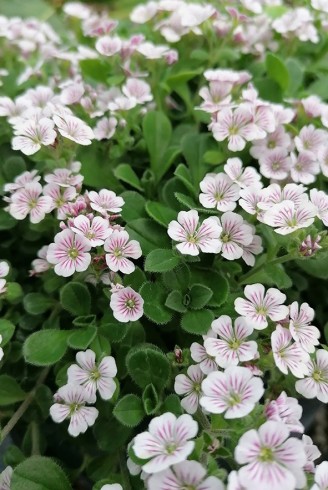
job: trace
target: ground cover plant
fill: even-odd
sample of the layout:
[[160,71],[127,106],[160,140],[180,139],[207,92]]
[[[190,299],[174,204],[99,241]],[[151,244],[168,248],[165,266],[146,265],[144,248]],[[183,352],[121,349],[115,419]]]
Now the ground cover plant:
[[2,206],[0,212],[0,334],[1,338],[0,415],[4,468],[0,488],[4,490],[67,490],[71,489],[116,490],[290,490],[297,489],[328,490],[328,463],[302,425],[302,399],[313,399],[323,406],[328,400],[327,296],[324,284],[328,277],[328,197],[326,192],[328,175],[328,9],[326,0],[285,2],[278,0],[215,1],[207,3],[161,0],[133,5],[128,13],[70,1],[57,10],[36,0],[15,13],[0,10],[1,95],[0,100],[0,125]]

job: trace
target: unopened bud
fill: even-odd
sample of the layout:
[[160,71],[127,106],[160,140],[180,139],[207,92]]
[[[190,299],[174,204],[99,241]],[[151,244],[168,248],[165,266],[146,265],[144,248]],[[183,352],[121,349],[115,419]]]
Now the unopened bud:
[[322,248],[319,244],[321,237],[320,235],[314,238],[309,235],[308,235],[301,244],[300,248],[299,249],[300,254],[304,256],[311,256],[315,254],[317,250],[321,249]]

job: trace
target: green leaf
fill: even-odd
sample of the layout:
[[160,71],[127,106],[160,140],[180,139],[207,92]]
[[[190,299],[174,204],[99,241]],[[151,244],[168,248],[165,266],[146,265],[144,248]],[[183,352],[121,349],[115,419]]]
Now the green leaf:
[[39,366],[49,366],[54,364],[62,358],[66,352],[67,348],[67,338],[71,332],[60,330],[49,329],[47,330],[42,330],[34,333],[25,340],[23,347],[23,352],[26,362]]
[[83,327],[85,327],[93,325],[96,323],[96,315],[86,315],[84,316],[79,316],[74,319],[72,323],[73,323],[74,326]]
[[145,388],[142,395],[142,401],[144,409],[147,415],[154,415],[159,409],[161,405],[161,400],[160,402],[159,396],[153,384],[148,384]]
[[27,312],[32,315],[39,315],[44,313],[50,308],[54,305],[54,301],[48,297],[40,293],[30,293],[23,297],[25,298],[23,300],[24,307]]
[[[166,79],[166,83],[172,88],[174,89],[176,85],[187,82],[188,81],[196,77],[201,74],[203,70],[200,68],[196,70],[184,70],[180,71],[177,73],[172,74]],[[208,53],[204,53],[207,54],[208,57]]]
[[21,300],[24,294],[22,288],[19,283],[13,282],[7,282],[6,287],[7,289],[6,294],[6,298],[10,303],[15,304],[19,303]]
[[71,335],[67,338],[67,342],[68,346],[72,348],[77,350],[81,349],[85,350],[91,343],[94,339],[97,333],[97,328],[94,326],[90,326],[76,331],[71,333]]
[[152,272],[166,272],[171,270],[175,268],[180,262],[180,257],[176,256],[173,250],[160,249],[156,249],[151,252],[147,256],[145,262],[145,271]]
[[302,64],[300,64],[298,60],[291,58],[286,61],[286,67],[288,71],[289,75],[289,83],[288,92],[292,95],[297,95],[299,89],[302,87],[304,78],[304,68]]
[[296,262],[299,267],[307,273],[312,276],[321,279],[328,279],[328,261],[326,256],[322,257],[318,257],[310,258],[309,259],[297,260]]
[[190,173],[193,186],[195,191],[198,191],[199,183],[205,175],[207,168],[207,166],[204,161],[204,154],[211,149],[210,145],[214,144],[212,143],[208,134],[189,134],[182,138],[181,144],[182,150],[183,155],[186,160]]
[[124,286],[128,286],[132,287],[136,291],[140,289],[141,285],[146,281],[146,276],[144,272],[138,267],[136,267],[134,271],[130,274],[126,274],[123,279],[123,282]]
[[0,231],[7,230],[11,229],[15,227],[17,223],[17,220],[16,220],[7,212],[2,209],[0,209]]
[[132,437],[132,432],[130,428],[118,423],[116,418],[111,414],[105,417],[101,417],[101,413],[98,419],[93,431],[100,449],[116,457],[119,450],[120,452],[124,446],[125,447]]
[[218,165],[226,161],[227,157],[225,153],[223,151],[215,150],[209,150],[211,151],[207,151],[204,155],[204,162],[208,164],[214,165]]
[[175,394],[169,394],[165,399],[161,407],[161,413],[171,412],[177,416],[181,416],[184,412],[181,405],[180,398]]
[[157,389],[162,389],[168,382],[170,375],[170,365],[168,360],[162,351],[154,346],[147,344],[146,344],[133,347],[128,354],[126,360],[126,365],[130,376],[139,387],[143,388],[152,383]]
[[15,178],[17,176],[23,173],[26,169],[26,165],[25,161],[22,157],[18,156],[12,156],[8,158],[4,161],[3,167],[3,171],[4,175],[9,182],[12,182]]
[[201,309],[206,305],[207,305],[213,295],[213,291],[209,288],[208,287],[201,284],[196,284],[191,287],[190,292],[190,302],[189,307],[193,309]]
[[133,394],[126,394],[123,398],[119,400],[114,409],[113,412],[114,417],[123,425],[129,427],[136,427],[144,418],[145,414],[142,401],[137,395]]
[[282,60],[278,56],[271,53],[268,53],[266,57],[266,62],[265,60],[267,72],[269,77],[279,85],[283,91],[286,91],[290,83],[289,74],[288,70]]
[[170,290],[178,290],[184,293],[189,288],[191,275],[188,265],[181,263],[176,269],[167,272],[163,274],[163,281],[166,287]]
[[209,299],[208,305],[212,307],[216,307],[220,306],[225,303],[228,297],[229,291],[229,284],[227,280],[222,276],[218,273],[214,271],[206,269],[203,270],[197,269],[192,270],[192,275],[191,279],[192,283],[198,283],[208,287],[213,293],[213,296]]
[[168,148],[172,137],[172,128],[171,123],[165,114],[157,111],[151,111],[146,114],[143,119],[143,133],[148,151],[150,155],[151,168],[155,175],[157,183],[170,167],[173,162],[175,154],[177,153],[177,147]]
[[186,306],[183,303],[183,297],[184,297],[181,291],[175,290],[170,292],[166,300],[165,305],[169,308],[175,311],[182,313],[186,312],[187,310]]
[[139,241],[143,254],[143,255],[147,255],[153,250],[164,246],[171,247],[171,242],[165,230],[151,219],[140,218],[129,222],[126,227],[126,231],[128,232],[131,239],[134,239]]
[[10,486],[11,490],[73,490],[66,475],[62,469],[50,458],[39,456],[32,456],[21,463],[15,468],[12,477]]
[[2,338],[1,343],[1,347],[5,346],[10,340],[14,334],[15,330],[15,326],[12,322],[8,320],[3,318],[4,319],[0,319],[0,334]]
[[79,62],[83,77],[99,82],[105,82],[110,72],[110,69],[107,62],[99,59],[86,59]]
[[115,177],[119,179],[142,192],[143,190],[139,177],[137,175],[130,164],[126,164],[122,163],[115,168],[113,172],[114,172]]
[[[186,207],[191,210],[193,209],[197,209],[197,203],[191,197],[178,192],[176,192],[175,195],[176,198],[179,202],[180,203]],[[206,212],[206,210],[203,211]]]
[[26,394],[14,378],[8,375],[4,374],[5,375],[0,375],[0,406],[4,406],[13,404],[20,401],[25,400]]
[[180,163],[176,169],[174,173],[190,192],[194,194],[195,191],[194,186],[191,180],[191,177],[189,169],[187,168],[185,164]]
[[258,89],[260,97],[265,100],[272,102],[282,102],[283,97],[282,90],[279,84],[273,80],[266,78],[264,79],[258,79],[254,80],[254,86]]
[[17,16],[18,12],[20,17],[27,18],[35,17],[41,20],[45,20],[52,16],[54,12],[53,8],[50,4],[43,0],[31,0],[27,3],[23,2],[23,3],[19,0],[11,0],[9,1],[0,2],[0,14],[10,17]]
[[181,323],[182,329],[190,333],[201,335],[205,334],[210,329],[212,321],[214,320],[214,315],[212,311],[204,309],[204,310],[193,311],[189,311],[183,315]]
[[144,313],[146,317],[147,317],[155,323],[160,324],[164,324],[169,322],[172,317],[172,312],[165,305],[166,297],[166,293],[163,287],[159,283],[147,282],[143,284],[140,290],[140,294],[144,300]]
[[111,342],[117,343],[118,342],[122,341],[127,334],[129,326],[129,324],[119,323],[105,323],[101,325],[99,329],[102,334]]
[[147,214],[159,224],[163,226],[167,229],[168,225],[172,220],[176,219],[176,212],[164,205],[158,202],[148,201],[146,204],[146,210]]
[[91,299],[89,291],[86,285],[76,282],[70,282],[61,288],[60,293],[60,301],[63,308],[68,311],[75,316],[84,316],[90,314]]
[[102,335],[98,334],[93,341],[90,346],[90,349],[94,351],[98,360],[105,356],[109,356],[111,352],[111,348],[110,344],[106,338]]

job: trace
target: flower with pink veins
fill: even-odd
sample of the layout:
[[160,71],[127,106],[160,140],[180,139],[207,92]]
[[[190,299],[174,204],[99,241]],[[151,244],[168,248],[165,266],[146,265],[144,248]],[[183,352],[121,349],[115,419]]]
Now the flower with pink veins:
[[31,266],[32,264],[32,270],[30,271],[30,275],[43,273],[44,272],[50,269],[51,265],[49,263],[46,259],[48,249],[48,245],[45,246],[43,246],[37,253],[38,258],[32,261]]
[[76,360],[77,364],[72,364],[67,371],[68,384],[77,384],[83,386],[93,404],[97,401],[96,392],[98,390],[100,397],[105,400],[111,400],[116,389],[116,385],[113,379],[117,373],[117,368],[115,360],[112,356],[107,356],[103,357],[100,363],[96,363],[96,355],[90,348],[85,351],[81,351],[76,354]]
[[221,217],[222,233],[221,231],[220,239],[222,243],[222,247],[221,252],[222,256],[228,260],[235,260],[240,258],[243,254],[243,246],[249,245],[253,239],[253,231],[250,225],[246,223],[240,215],[232,212],[226,212]]
[[305,477],[302,469],[306,461],[306,457],[302,442],[295,438],[289,438],[289,431],[285,424],[273,421],[267,421],[257,430],[253,429],[248,431],[242,435],[235,450],[235,460],[241,465],[245,465],[238,472],[240,480],[245,487],[264,490],[295,490],[295,488],[303,488],[305,484]]
[[58,389],[58,390],[54,397],[56,403],[50,407],[50,414],[54,422],[59,423],[63,422],[66,418],[70,420],[68,432],[71,436],[76,437],[81,433],[85,433],[88,428],[94,424],[99,412],[96,408],[86,406],[86,403],[93,403],[92,398],[85,388],[76,384],[67,384]]
[[70,115],[54,115],[53,119],[57,127],[59,132],[63,137],[73,141],[78,144],[85,146],[91,144],[91,140],[95,138],[92,130],[84,121],[77,117]]
[[188,489],[197,490],[224,490],[224,485],[217,477],[211,476],[207,477],[207,472],[199,462],[193,460],[191,461],[185,461],[177,464],[161,472],[151,476],[148,482],[148,490],[184,490]]
[[42,196],[42,187],[40,183],[36,182],[30,182],[25,185],[24,189],[20,189],[13,194],[10,199],[9,210],[10,215],[19,220],[23,220],[29,215],[31,223],[38,223],[44,219],[45,215],[51,211],[52,199],[48,196]]
[[96,126],[93,130],[94,134],[96,140],[100,141],[104,139],[111,139],[115,133],[117,125],[117,119],[114,117],[104,117],[97,122]]
[[262,189],[256,186],[251,186],[240,190],[240,198],[238,202],[241,207],[248,213],[253,215],[257,215],[262,212],[258,207],[258,203],[263,201],[263,196]]
[[244,367],[236,366],[232,366],[227,368],[224,372],[218,371],[210,373],[202,383],[202,387],[203,395],[200,399],[200,405],[208,412],[214,414],[219,414],[224,413],[224,418],[231,419],[244,417],[251,412],[264,393],[263,381],[259,378],[253,376],[250,370]]
[[191,365],[187,370],[187,374],[180,374],[176,376],[174,386],[174,391],[179,395],[185,395],[181,401],[181,405],[188,414],[193,414],[197,411],[199,404],[199,399],[202,394],[201,388],[201,384],[205,376],[201,369],[198,365]]
[[308,372],[308,368],[307,364],[309,360],[309,354],[302,349],[298,343],[294,342],[290,331],[280,325],[277,325],[275,330],[271,335],[271,341],[272,351],[275,363],[279,370],[286,375],[288,374],[288,369],[296,378],[303,378]]
[[291,432],[295,432],[304,433],[304,427],[300,420],[302,415],[303,409],[296,398],[290,397],[283,391],[276,400],[272,400],[267,403],[264,409],[264,414],[268,420],[273,420],[279,422],[283,422]]
[[322,236],[318,235],[315,237],[311,237],[311,235],[308,235],[303,241],[300,246],[299,249],[299,253],[304,256],[311,256],[315,254],[318,250],[322,248],[319,244],[320,240],[321,242],[321,237]]
[[85,89],[83,85],[83,83],[73,82],[74,83],[70,83],[62,89],[60,97],[60,101],[65,105],[69,105],[74,104],[79,102],[83,95],[85,91]]
[[237,471],[233,470],[228,475],[227,490],[246,490],[244,486],[242,485]]
[[240,106],[233,110],[230,108],[223,108],[217,115],[216,122],[210,125],[214,138],[218,141],[223,141],[228,138],[228,149],[231,151],[240,151],[244,149],[246,145],[246,141],[251,141],[255,139],[260,139],[261,137],[265,137],[266,133],[258,128],[253,122],[253,118],[249,109]]
[[146,2],[148,3],[137,5],[137,6],[133,8],[132,12],[130,14],[130,20],[135,23],[139,24],[143,24],[147,22],[153,18],[157,13],[159,7],[158,2],[150,1]]
[[298,152],[308,151],[312,153],[317,156],[319,148],[326,143],[327,137],[327,131],[320,129],[316,129],[313,124],[303,127],[300,132],[299,135],[294,138],[295,145]]
[[322,349],[316,350],[315,359],[308,360],[307,367],[307,377],[304,379],[298,380],[295,385],[296,391],[306,398],[310,399],[315,398],[324,403],[328,403],[328,351]]
[[77,234],[82,236],[89,240],[91,246],[95,247],[103,245],[112,232],[112,230],[109,226],[108,220],[98,216],[91,219],[88,216],[80,215],[73,219],[70,229]]
[[221,249],[221,242],[219,238],[222,230],[218,218],[212,217],[205,219],[202,224],[199,224],[199,216],[197,210],[192,210],[190,211],[180,211],[178,214],[177,221],[171,221],[168,226],[168,234],[173,240],[181,243],[177,244],[176,247],[180,253],[195,256],[201,251],[205,253],[219,253]]
[[321,169],[322,174],[326,177],[328,177],[328,145],[324,145],[320,147],[317,154],[317,158]]
[[107,264],[110,270],[117,272],[119,271],[125,274],[131,274],[135,269],[133,262],[129,258],[137,259],[141,257],[142,253],[139,242],[135,240],[130,240],[128,233],[124,230],[114,230],[112,234],[105,240],[104,249],[107,252],[105,256]]
[[266,293],[263,284],[256,283],[258,284],[247,285],[244,290],[244,294],[247,299],[239,298],[235,300],[234,305],[236,312],[245,317],[248,322],[252,325],[254,329],[260,330],[265,329],[268,325],[267,317],[276,322],[285,319],[289,312],[288,306],[283,305],[286,299],[286,295],[280,292],[277,288],[269,288]]
[[76,234],[71,229],[66,229],[55,235],[55,241],[49,245],[46,258],[49,263],[55,265],[54,270],[57,275],[67,277],[73,275],[75,271],[80,272],[86,271],[91,262],[91,256],[89,252],[91,248],[90,241],[84,237]]
[[313,205],[315,205],[317,209],[317,217],[322,221],[325,226],[328,226],[328,196],[324,191],[320,191],[316,189],[311,189],[310,192],[310,199]]
[[[63,168],[57,168],[51,174],[47,174],[43,177],[45,181],[50,184],[55,184],[61,187],[81,187],[84,177],[80,174],[73,174],[71,169]],[[77,163],[79,162],[74,162]]]
[[257,343],[254,341],[250,341],[246,339],[253,333],[253,327],[249,325],[243,317],[239,317],[235,320],[233,328],[231,319],[228,315],[223,315],[212,322],[211,327],[213,331],[217,334],[219,338],[209,338],[205,339],[204,344],[207,353],[211,356],[215,357],[215,362],[222,368],[237,365],[241,362],[249,361],[255,358],[258,352]]
[[47,184],[43,189],[43,194],[50,197],[52,201],[51,206],[51,211],[57,208],[57,218],[61,220],[65,220],[67,216],[66,212],[67,204],[75,199],[77,195],[76,188],[72,186],[63,188],[56,184]]
[[106,56],[112,56],[120,52],[122,47],[122,43],[121,39],[117,36],[107,36],[107,35],[97,39],[95,46],[96,49],[101,55]]
[[257,187],[262,187],[261,176],[254,167],[249,167],[243,168],[243,163],[238,157],[227,159],[227,163],[224,165],[224,169],[225,173],[229,176],[231,180],[242,188],[247,188],[252,186]]
[[118,196],[112,191],[105,189],[103,189],[98,192],[92,191],[88,192],[88,196],[90,203],[91,208],[106,216],[110,213],[120,213],[124,204],[123,198]]
[[307,116],[313,118],[319,117],[321,116],[324,105],[322,101],[319,97],[315,95],[314,95],[309,96],[309,97],[301,99],[300,102]]
[[120,288],[113,289],[110,302],[110,306],[113,312],[113,316],[120,322],[125,323],[132,321],[136,321],[142,317],[143,313],[143,307],[144,301],[140,294],[135,291],[130,287]]
[[290,155],[291,160],[292,164],[290,171],[291,177],[294,182],[299,182],[305,184],[310,184],[314,182],[316,178],[315,176],[320,173],[320,167],[316,157],[312,152],[308,151],[303,151],[297,155],[293,151]]
[[289,306],[290,311],[289,314],[290,321],[289,322],[289,330],[294,340],[307,352],[311,353],[315,352],[315,346],[319,344],[320,333],[319,329],[311,324],[314,317],[314,311],[307,303],[303,303],[299,306],[297,300]]
[[312,486],[310,490],[327,490],[328,486],[328,461],[324,461],[318,465],[315,470],[315,474],[314,479],[315,484]]
[[[218,368],[213,356],[209,356],[204,346],[196,342],[191,343],[190,351],[191,357],[193,361],[197,362],[200,368],[204,374],[209,374],[209,373],[217,370]],[[215,334],[212,335],[215,336]],[[208,338],[208,336],[205,337]]]
[[302,440],[303,446],[306,454],[307,460],[305,465],[304,466],[304,471],[312,473],[316,472],[315,471],[315,466],[314,461],[320,457],[321,453],[316,445],[315,445],[310,437],[304,434],[303,433]]
[[299,229],[309,227],[314,221],[317,211],[316,206],[309,202],[304,202],[298,207],[296,207],[294,201],[286,200],[275,205],[270,209],[266,211],[263,217],[263,222],[268,225],[274,227],[277,234],[285,235],[289,234]]
[[134,99],[137,104],[143,104],[149,102],[153,100],[153,98],[150,87],[148,83],[142,80],[135,78],[129,78],[123,86],[122,91],[125,96],[130,99]]
[[254,140],[250,149],[250,153],[254,158],[259,159],[263,154],[268,153],[275,149],[284,149],[288,150],[291,149],[292,145],[291,139],[288,133],[285,131],[284,126],[280,125],[275,131],[270,133],[264,138],[260,140]]
[[[252,242],[248,245],[247,246],[243,245],[243,253],[242,258],[246,264],[252,267],[254,266],[255,262],[255,255],[259,255],[263,252],[262,239],[260,236],[254,234]],[[254,230],[255,232],[255,228],[254,226]]]
[[152,419],[150,423],[147,431],[136,435],[133,446],[133,451],[138,458],[150,460],[141,467],[145,472],[151,474],[158,473],[166,469],[175,464],[185,461],[194,449],[195,443],[189,439],[195,438],[198,432],[198,424],[194,421],[190,415],[186,414],[177,417],[172,413],[167,412],[160,416]]
[[0,476],[0,489],[3,490],[10,490],[11,486],[11,481],[13,473],[13,468],[10,466],[6,466],[6,467],[2,472]]
[[199,196],[199,200],[204,208],[215,208],[222,212],[235,210],[236,202],[239,197],[239,186],[232,182],[232,181],[225,173],[211,174],[206,175],[200,183],[200,188],[202,192]]
[[37,170],[34,170],[30,172],[28,171],[24,172],[16,177],[15,178],[13,183],[6,183],[4,186],[4,192],[9,192],[11,193],[21,189],[24,189],[26,184],[29,183],[33,182],[37,182],[42,178],[38,175],[37,174]]
[[274,183],[263,189],[262,189],[261,193],[262,201],[259,202],[258,207],[262,210],[266,210],[272,208],[272,206],[286,200],[294,202],[296,209],[303,203],[308,203],[308,197],[302,184],[297,184],[292,183],[288,184],[282,187],[279,183]]
[[264,153],[259,159],[260,169],[261,174],[265,177],[270,179],[281,180],[286,179],[289,173],[292,164],[291,159],[284,148],[276,148],[269,152]]
[[42,118],[38,120],[30,119],[16,126],[14,132],[15,136],[12,140],[12,146],[13,150],[21,150],[26,155],[31,155],[40,150],[42,145],[47,146],[52,145],[55,141],[57,134],[55,130],[53,121],[47,118]]
[[209,82],[209,87],[202,87],[199,93],[200,96],[203,100],[199,108],[200,109],[211,114],[217,112],[222,109],[222,107],[230,104],[231,98],[230,92],[232,88],[232,84],[223,82],[215,81]]

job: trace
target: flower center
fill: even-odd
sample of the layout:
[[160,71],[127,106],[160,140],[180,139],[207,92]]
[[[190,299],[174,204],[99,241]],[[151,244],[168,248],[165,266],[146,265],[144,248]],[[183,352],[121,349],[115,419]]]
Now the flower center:
[[296,227],[297,225],[297,221],[295,217],[294,217],[289,220],[287,220],[287,225],[290,227]]
[[171,442],[169,443],[165,446],[165,450],[167,454],[171,454],[174,453],[174,452],[177,448],[177,444],[175,442]]
[[89,230],[86,235],[86,238],[90,239],[94,239],[95,237],[96,236],[94,231],[90,230]]
[[73,248],[69,249],[68,254],[69,257],[74,260],[78,257],[79,253],[77,249],[78,248],[72,247]]
[[76,403],[73,403],[69,405],[69,416],[71,416],[73,415],[80,410],[80,408],[84,405]]
[[221,241],[225,243],[229,242],[230,240],[230,235],[228,234],[225,234],[221,235]]
[[232,406],[236,405],[240,404],[242,400],[240,395],[239,394],[235,392],[231,392],[229,396],[229,398],[227,402],[230,407],[234,407]]
[[262,447],[260,451],[258,459],[263,462],[267,462],[275,460],[274,459],[274,457],[272,449],[268,447]]
[[37,205],[38,202],[37,199],[31,199],[29,202],[29,207],[30,209],[34,209]]
[[316,382],[323,381],[322,372],[319,370],[315,370],[313,373],[312,377]]
[[219,202],[220,201],[222,200],[224,196],[218,192],[217,191],[214,195],[215,200]]
[[273,162],[272,165],[272,170],[279,170],[280,168],[280,162]]
[[125,305],[127,308],[132,309],[136,306],[136,304],[134,300],[132,299],[128,299],[127,301],[126,299]]
[[201,391],[201,384],[199,383],[195,383],[197,382],[193,383],[193,392],[197,393],[198,395]]
[[298,171],[302,171],[302,165],[298,163],[298,164],[295,165],[295,169]]
[[96,381],[100,379],[101,375],[98,369],[96,368],[90,372],[90,379],[94,381]]
[[267,308],[266,308],[262,305],[256,307],[256,312],[260,315],[266,316],[267,314]]
[[187,241],[190,243],[195,243],[193,244],[197,243],[198,240],[197,235],[196,233],[192,234],[188,234],[187,237]]
[[239,131],[239,127],[235,125],[233,125],[229,127],[229,134],[232,135],[237,135]]
[[274,149],[276,146],[276,142],[274,141],[269,141],[267,147],[270,149]]
[[55,201],[56,207],[59,208],[65,204],[65,200],[62,198],[57,198]]
[[233,338],[229,344],[230,348],[234,350],[236,350],[240,347],[241,343],[240,341],[235,338]]
[[122,257],[123,253],[122,255],[122,250],[118,248],[115,248],[113,252],[113,255],[116,257]]

